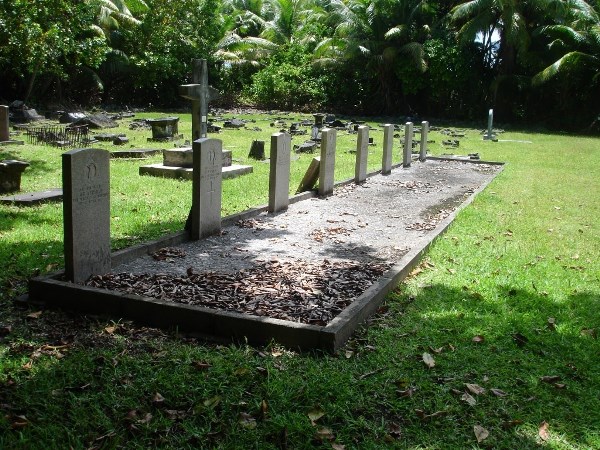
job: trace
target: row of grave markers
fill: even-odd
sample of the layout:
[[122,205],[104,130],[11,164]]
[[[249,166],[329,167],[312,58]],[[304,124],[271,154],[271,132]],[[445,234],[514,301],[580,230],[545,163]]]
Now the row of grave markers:
[[[63,182],[63,209],[64,231],[65,275],[69,281],[82,282],[92,276],[111,272],[110,216],[109,151],[99,149],[77,149],[62,154]],[[196,240],[219,233],[221,229],[222,174],[222,141],[210,138],[201,138],[192,142],[193,160],[192,206],[190,238]],[[291,137],[288,133],[276,133],[271,136],[268,212],[273,213],[286,210],[289,204]],[[326,196],[333,193],[337,130],[325,127],[322,131],[321,152],[319,170],[319,195]],[[358,131],[355,177],[355,183],[365,182],[367,175],[368,135],[369,127],[361,126]],[[394,125],[384,125],[382,174],[391,173]],[[405,135],[403,157],[403,167],[410,167],[412,157],[412,125],[409,121],[405,126]],[[426,151],[428,122],[422,122],[420,160],[426,160]]]

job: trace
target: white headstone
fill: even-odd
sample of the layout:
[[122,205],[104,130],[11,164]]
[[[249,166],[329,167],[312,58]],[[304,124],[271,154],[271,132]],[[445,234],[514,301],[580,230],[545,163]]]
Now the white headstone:
[[427,158],[427,145],[429,125],[429,122],[425,121],[424,120],[421,124],[421,136],[420,147],[419,160],[424,162]]
[[276,133],[271,136],[270,161],[269,184],[269,195],[268,212],[277,212],[287,209],[289,204],[290,161],[291,151],[291,136],[286,133]]
[[109,151],[100,149],[78,149],[67,152],[62,155],[64,237],[65,274],[68,279],[74,282],[81,282],[94,275],[110,272],[111,268],[110,224],[110,194]]
[[403,167],[410,167],[412,160],[412,151],[413,129],[413,123],[408,121],[405,125],[404,147],[403,154]]
[[367,168],[368,154],[369,132],[369,126],[358,126],[357,149],[355,167],[355,183],[361,183],[366,180]]
[[193,186],[191,227],[190,238],[195,240],[220,233],[221,229],[222,173],[222,142],[216,139],[202,138],[193,142]]
[[493,133],[493,109],[489,109],[488,116],[488,126],[487,131],[484,135],[483,140],[492,140],[496,139],[496,137]]
[[382,165],[382,174],[386,175],[391,173],[392,162],[393,148],[393,142],[394,126],[391,124],[387,124],[383,126],[384,130],[383,146]]
[[336,154],[336,129],[327,128],[322,129],[321,152],[319,172],[319,195],[324,196],[329,195],[333,193],[334,183],[335,158]]

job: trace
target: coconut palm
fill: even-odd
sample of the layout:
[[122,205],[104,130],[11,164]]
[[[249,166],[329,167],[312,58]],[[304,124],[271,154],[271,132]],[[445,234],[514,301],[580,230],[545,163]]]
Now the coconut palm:
[[382,0],[331,0],[328,6],[334,28],[333,36],[320,42],[315,52],[315,63],[325,65],[329,64],[350,63],[359,67],[364,67],[364,72],[375,81],[373,107],[390,111],[397,109],[397,92],[407,92],[402,87],[402,76],[408,68],[415,74],[423,73],[427,68],[422,43],[429,35],[429,26],[433,11],[426,0],[400,0],[393,2]]

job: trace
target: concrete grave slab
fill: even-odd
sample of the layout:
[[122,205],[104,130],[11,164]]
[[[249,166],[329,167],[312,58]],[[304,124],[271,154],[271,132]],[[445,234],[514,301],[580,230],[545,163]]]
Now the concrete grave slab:
[[[50,305],[137,320],[150,325],[174,328],[223,339],[265,343],[273,339],[288,347],[334,351],[340,348],[363,321],[377,310],[384,298],[414,268],[433,241],[445,231],[460,210],[470,203],[494,178],[502,169],[502,164],[487,162],[451,161],[430,158],[425,162],[415,161],[410,167],[398,170],[402,165],[395,165],[389,176],[371,172],[363,185],[358,186],[351,180],[336,184],[332,194],[326,197],[317,197],[314,191],[291,197],[287,212],[267,214],[267,205],[224,218],[221,223],[221,233],[192,242],[184,231],[112,254],[111,274],[170,274],[174,277],[185,277],[191,272],[229,275],[260,265],[262,261],[279,261],[284,262],[307,261],[322,263],[326,261],[380,262],[390,268],[376,280],[327,323],[311,324],[231,310],[210,308],[201,303],[188,303],[139,295],[63,281],[63,272],[33,279],[30,283],[30,301],[43,301]],[[157,260],[151,256],[156,250],[174,245],[184,256],[178,261]]]
[[0,197],[0,204],[8,204],[18,206],[34,206],[42,203],[58,201],[62,201],[63,197],[63,192],[62,188],[56,188],[47,190],[6,196]]

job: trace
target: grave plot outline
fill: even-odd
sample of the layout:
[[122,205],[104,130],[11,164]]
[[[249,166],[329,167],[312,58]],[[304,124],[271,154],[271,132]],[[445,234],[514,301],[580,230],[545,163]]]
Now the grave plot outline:
[[[150,325],[193,332],[211,339],[264,344],[274,340],[288,347],[303,350],[317,349],[334,352],[343,346],[347,340],[366,318],[375,313],[386,296],[418,263],[431,244],[445,231],[460,211],[471,203],[476,196],[503,170],[503,163],[480,161],[460,161],[464,163],[499,165],[500,170],[476,189],[447,217],[440,222],[425,244],[413,248],[340,313],[324,326],[312,325],[271,318],[181,304],[136,295],[119,293],[98,288],[78,285],[63,280],[64,272],[59,272],[30,280],[29,291],[29,301],[44,302],[49,305],[131,319]],[[153,241],[115,252],[111,255],[114,266],[171,245],[176,245],[190,240],[188,233],[183,231]],[[268,204],[223,218],[221,226],[227,226],[267,211]],[[318,198],[318,192],[310,191],[291,197],[290,204],[313,198]],[[342,182],[334,183],[336,187],[353,184],[354,178]],[[367,177],[378,175],[381,171],[369,173]],[[391,168],[396,169],[403,167],[401,162]],[[446,160],[432,156],[431,160]]]

